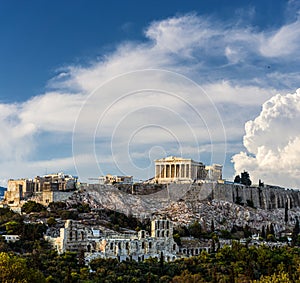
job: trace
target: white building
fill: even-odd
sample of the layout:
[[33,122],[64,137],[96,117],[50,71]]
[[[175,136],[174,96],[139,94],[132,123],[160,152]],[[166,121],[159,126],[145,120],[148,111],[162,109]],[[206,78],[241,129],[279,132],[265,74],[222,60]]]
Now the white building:
[[206,179],[211,181],[215,181],[222,180],[222,170],[223,166],[218,164],[212,164],[214,165],[206,166],[205,165],[205,169],[207,172]]
[[5,240],[7,242],[15,242],[19,240],[20,238],[20,236],[18,235],[2,235],[2,236]]
[[99,182],[99,184],[132,184],[133,182],[133,176],[116,176],[109,174],[105,175],[107,176],[101,176],[98,178]]
[[126,260],[131,260],[142,261],[148,258],[160,258],[162,255],[166,261],[176,260],[179,249],[173,238],[173,223],[168,220],[153,220],[151,223],[151,235],[149,235],[147,231],[143,230],[140,231],[136,234],[126,234],[110,233],[89,227],[82,224],[77,221],[67,220],[65,223],[65,227],[60,229],[60,236],[55,238],[48,236],[44,237],[49,240],[59,253],[63,253],[67,251],[77,251],[82,250],[85,252],[86,260],[89,261],[94,258],[116,258],[121,261]]
[[156,182],[160,183],[179,182],[191,182],[197,180],[205,179],[206,173],[204,164],[201,162],[197,162],[191,159],[170,156],[162,159],[155,160],[155,178]]

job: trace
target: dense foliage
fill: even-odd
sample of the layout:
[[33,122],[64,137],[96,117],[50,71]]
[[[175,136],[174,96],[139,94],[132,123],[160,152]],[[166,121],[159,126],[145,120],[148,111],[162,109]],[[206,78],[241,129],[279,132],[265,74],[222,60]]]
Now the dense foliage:
[[[211,254],[204,252],[199,256],[178,260],[174,262],[165,262],[161,259],[149,259],[143,262],[128,261],[120,262],[115,259],[94,259],[88,267],[84,263],[83,252],[74,253],[68,252],[59,256],[42,237],[47,225],[40,223],[28,223],[23,221],[23,216],[17,214],[6,208],[0,208],[0,220],[1,234],[20,234],[20,240],[14,243],[7,243],[0,235],[0,282],[6,283],[29,282],[34,283],[46,282],[50,283],[71,282],[77,283],[102,282],[162,282],[176,283],[181,282],[262,282],[300,282],[300,247],[285,246],[271,249],[265,246],[258,247],[254,246],[249,247],[234,242],[232,247],[226,246],[221,249],[216,248],[216,252]],[[216,242],[218,237],[212,221],[209,233],[204,233],[201,226],[197,221],[186,227],[178,227],[175,233],[175,237],[180,243],[180,236],[189,235],[196,237],[211,236]],[[127,226],[134,227],[148,225],[148,223],[140,223],[124,215],[109,211],[102,211],[101,214],[112,221],[112,225]],[[293,245],[299,245],[299,222],[297,218],[293,234]],[[66,208],[60,203],[53,205],[52,210],[57,211]],[[48,226],[55,225],[56,219],[50,216],[47,222]],[[266,230],[265,235],[273,235],[273,228],[271,224]],[[230,238],[232,234],[227,231],[220,231],[225,234]],[[243,232],[246,236],[247,228]]]
[[119,262],[115,259],[97,259],[92,261],[90,265],[91,270],[80,261],[80,255],[73,253],[66,253],[62,255],[58,255],[53,251],[44,247],[38,246],[31,254],[21,255],[14,255],[10,253],[0,253],[0,282],[83,282],[81,283],[95,282],[198,282],[300,282],[300,249],[288,247],[271,249],[266,247],[247,247],[237,244],[232,247],[226,247],[213,254],[208,254],[204,252],[200,256],[183,259],[168,263],[160,260],[152,259],[141,262],[127,261],[123,262]]
[[22,212],[27,213],[36,212],[40,212],[46,210],[46,209],[42,204],[32,201],[27,201],[22,207],[22,209],[21,207]]
[[247,186],[251,186],[252,182],[250,178],[249,172],[245,171],[240,174],[242,175],[239,175],[235,176],[234,183],[240,183]]

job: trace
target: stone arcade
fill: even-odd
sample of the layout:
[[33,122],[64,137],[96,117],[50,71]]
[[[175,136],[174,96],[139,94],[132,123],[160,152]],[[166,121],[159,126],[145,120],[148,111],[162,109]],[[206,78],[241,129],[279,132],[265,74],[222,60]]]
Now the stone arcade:
[[63,253],[66,251],[84,251],[86,260],[89,261],[94,258],[116,258],[121,261],[128,260],[142,261],[148,258],[160,258],[162,255],[166,261],[172,261],[178,258],[179,248],[173,238],[173,224],[170,220],[160,219],[151,221],[151,235],[143,229],[136,234],[122,234],[111,231],[108,231],[103,228],[99,229],[92,228],[82,224],[77,221],[69,220],[65,221],[65,227],[60,229],[60,235],[57,237],[45,236],[46,239],[49,240],[59,253]]

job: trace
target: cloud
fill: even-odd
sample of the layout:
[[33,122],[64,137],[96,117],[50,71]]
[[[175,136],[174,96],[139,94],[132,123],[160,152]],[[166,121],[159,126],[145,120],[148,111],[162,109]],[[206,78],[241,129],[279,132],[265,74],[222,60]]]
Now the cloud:
[[[153,152],[158,146],[161,153],[190,156],[196,159],[203,155],[207,162],[213,161],[213,152],[218,162],[223,162],[225,149],[231,153],[237,149],[244,133],[243,124],[258,115],[262,103],[269,99],[274,104],[272,96],[279,91],[296,88],[299,76],[297,69],[299,62],[298,39],[300,34],[299,19],[275,29],[266,31],[258,31],[252,26],[233,23],[225,23],[213,18],[188,14],[152,22],[145,29],[145,38],[143,42],[121,42],[113,52],[105,54],[84,66],[73,65],[59,70],[57,76],[49,80],[46,92],[21,103],[9,104],[0,104],[0,130],[5,138],[0,141],[0,152],[2,159],[0,166],[2,178],[33,176],[42,172],[46,167],[56,172],[55,167],[74,173],[78,171],[82,172],[82,177],[94,177],[102,172],[118,173],[119,171],[142,178],[150,175],[151,168],[146,172],[142,163],[149,163],[149,153],[142,161],[141,154]],[[263,137],[264,130],[258,130],[256,123],[264,125],[259,122],[248,123],[245,144],[253,154],[269,154],[268,148],[258,148],[256,144],[263,145],[266,141]],[[254,168],[257,157],[240,154],[235,156],[233,160],[241,159],[235,164],[248,164],[249,168]],[[297,144],[296,140],[282,141],[281,145],[287,154]],[[284,122],[276,133],[283,129]],[[71,153],[72,141],[74,157]],[[204,151],[212,151],[205,156]],[[267,116],[266,123],[271,120]]]
[[272,184],[277,184],[289,187],[300,187],[299,172],[300,174],[300,134],[299,130],[300,116],[300,88],[295,93],[284,95],[278,94],[267,101],[263,104],[261,113],[254,120],[248,121],[245,125],[244,145],[249,153],[241,152],[233,156],[234,167],[237,173],[247,170],[255,181],[261,179],[267,183]]
[[298,18],[296,21],[290,24],[284,26],[269,35],[265,35],[261,43],[260,50],[263,56],[268,57],[272,57],[295,56],[299,56],[299,51],[300,35],[299,37],[300,31],[300,21]]

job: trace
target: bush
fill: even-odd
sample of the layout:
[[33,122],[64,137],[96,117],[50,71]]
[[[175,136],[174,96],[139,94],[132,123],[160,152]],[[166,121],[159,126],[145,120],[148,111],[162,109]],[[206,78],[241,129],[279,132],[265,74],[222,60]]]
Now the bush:
[[32,212],[38,212],[45,211],[46,209],[42,204],[34,202],[35,201],[29,201],[27,202],[22,206],[21,211],[27,214],[31,213]]

